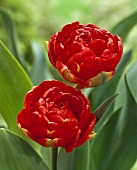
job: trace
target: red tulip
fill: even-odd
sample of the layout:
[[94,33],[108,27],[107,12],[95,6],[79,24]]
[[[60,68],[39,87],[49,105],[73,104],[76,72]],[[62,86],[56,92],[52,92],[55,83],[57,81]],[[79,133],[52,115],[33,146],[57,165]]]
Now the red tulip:
[[80,146],[89,139],[94,137],[95,135],[93,131],[94,126],[96,121],[95,115],[90,112],[90,106],[89,101],[82,93],[82,92],[74,88],[59,81],[53,80],[51,81],[43,81],[40,85],[33,88],[26,94],[24,104],[24,108],[20,112],[17,117],[17,122],[18,126],[22,131],[26,135],[41,145],[47,147],[62,147],[66,149],[66,152],[70,152],[76,147]]
[[80,88],[90,87],[94,87],[102,84],[110,79],[115,73],[115,69],[121,58],[123,51],[122,41],[120,37],[109,32],[92,24],[79,24],[79,22],[74,22],[71,24],[66,24],[61,31],[54,34],[47,45],[48,49],[48,53],[49,59],[53,66],[59,71],[63,78],[70,82],[80,85]]

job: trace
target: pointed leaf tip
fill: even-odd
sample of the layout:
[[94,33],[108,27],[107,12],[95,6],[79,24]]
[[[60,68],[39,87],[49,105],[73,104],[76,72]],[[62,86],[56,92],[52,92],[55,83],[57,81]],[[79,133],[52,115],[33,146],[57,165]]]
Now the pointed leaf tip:
[[96,109],[94,113],[96,117],[97,123],[101,118],[106,112],[109,108],[113,101],[119,94],[119,92],[115,94],[114,94],[108,98]]

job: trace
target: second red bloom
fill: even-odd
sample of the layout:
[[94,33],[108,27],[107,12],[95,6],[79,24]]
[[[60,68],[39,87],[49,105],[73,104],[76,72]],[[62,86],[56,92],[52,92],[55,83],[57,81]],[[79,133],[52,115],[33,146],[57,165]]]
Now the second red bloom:
[[74,148],[79,146],[94,136],[92,132],[96,121],[95,115],[90,112],[90,105],[88,100],[80,91],[59,81],[54,80],[52,81],[45,81],[38,86],[34,88],[27,93],[25,98],[24,107],[18,115],[17,120],[18,127],[22,130],[22,132],[33,140],[42,145],[46,147],[58,147],[60,146],[66,149],[67,152],[71,152]]

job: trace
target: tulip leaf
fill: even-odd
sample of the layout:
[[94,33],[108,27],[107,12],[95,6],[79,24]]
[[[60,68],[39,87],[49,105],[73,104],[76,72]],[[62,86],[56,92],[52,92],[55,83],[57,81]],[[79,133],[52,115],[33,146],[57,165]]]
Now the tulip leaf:
[[89,142],[86,142],[86,143],[79,147],[74,149],[75,150],[70,153],[66,153],[64,149],[62,147],[61,149],[58,156],[58,170],[89,170],[89,159],[90,153],[89,146]]
[[127,71],[127,82],[130,90],[137,104],[137,76],[136,78],[137,72],[137,62],[133,63],[133,64]]
[[3,44],[4,43],[0,42],[0,113],[1,113],[9,128],[12,131],[19,133],[19,131],[16,124],[16,117],[19,111],[23,108],[24,98],[26,92],[31,89],[32,85],[32,84],[27,75],[15,58],[12,55],[6,48]]
[[122,39],[124,42],[126,38],[131,29],[137,24],[137,12],[136,12],[131,15],[127,17],[118,23],[111,31],[114,35],[115,34],[119,35]]
[[130,61],[132,56],[133,49],[131,49],[127,51],[123,56],[120,62],[116,68],[116,74],[122,69],[126,66],[126,63],[127,65]]
[[127,81],[126,82],[127,77],[122,77],[122,81],[124,81],[120,84],[124,84],[125,88],[125,99],[120,102],[125,102],[125,103],[122,108],[120,108],[114,113],[110,116],[107,122],[96,136],[93,141],[91,146],[92,154],[92,169],[95,170],[101,169],[102,170],[110,169],[113,170],[119,169],[120,170],[129,170],[134,164],[137,158],[137,149],[136,145],[137,141],[137,127],[136,129],[137,123],[137,104],[132,95],[128,86]]
[[137,170],[137,159],[136,161],[132,168],[130,169],[133,170]]
[[120,92],[120,94],[116,99],[114,103],[114,111],[115,111],[125,106],[126,102],[126,88],[124,80],[124,76],[126,75],[122,75],[122,76],[119,81],[116,89],[117,92]]
[[33,148],[23,139],[7,130],[0,128],[0,154],[1,152],[0,161],[0,169],[5,170],[44,170],[49,170],[49,169],[46,164]]
[[108,98],[96,109],[94,113],[96,116],[97,123],[99,121],[100,126],[102,123],[102,121],[100,120],[102,117],[103,115],[105,121],[106,117],[104,117],[106,115],[104,115],[111,105],[114,100],[119,94],[120,93],[115,93],[117,94],[114,94]]
[[41,155],[43,159],[46,163],[49,168],[51,167],[51,163],[52,155],[51,157],[52,153],[52,148],[50,147],[41,147],[40,151],[40,155]]
[[6,34],[7,34],[7,38],[9,46],[9,49],[11,52],[16,58],[25,69],[26,69],[26,66],[25,61],[19,50],[18,43],[17,44],[18,40],[17,35],[15,28],[15,26],[13,20],[10,15],[8,11],[5,8],[1,7],[0,8],[0,15],[5,26]]
[[8,127],[4,119],[0,113],[0,128],[8,128]]
[[30,74],[31,78],[32,81],[34,85],[38,85],[43,81],[46,79],[53,79],[53,78],[50,72],[49,71],[48,67],[48,63],[46,62],[45,55],[44,51],[40,45],[34,41],[32,43],[32,52],[34,57],[32,66]]

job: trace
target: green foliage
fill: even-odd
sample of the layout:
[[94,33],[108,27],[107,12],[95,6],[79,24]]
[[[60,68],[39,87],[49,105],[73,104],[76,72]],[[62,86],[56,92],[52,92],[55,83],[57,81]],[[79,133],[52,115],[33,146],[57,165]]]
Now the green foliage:
[[0,152],[1,156],[0,163],[0,169],[5,170],[25,170],[23,169],[30,170],[49,170],[48,166],[46,164],[33,148],[23,139],[7,130],[0,128]]
[[61,149],[58,157],[58,170],[84,170],[82,169],[87,170],[89,170],[90,166],[89,168],[89,159],[90,153],[89,142],[87,142],[81,146],[80,147],[75,149],[73,152],[66,154],[67,153],[63,150],[65,149]]
[[[127,73],[126,77],[127,75],[127,83],[131,92],[131,93],[133,96],[137,104],[137,85],[136,87],[137,83],[136,75],[137,71],[137,62],[136,62],[128,69]],[[133,82],[134,79],[134,84]]]
[[16,32],[14,23],[8,11],[8,10],[5,9],[0,7],[0,15],[3,21],[5,26],[6,32],[9,48],[12,54],[14,55],[24,68],[26,67],[24,59],[21,55],[19,51],[18,43],[17,34]]
[[[20,48],[23,55],[24,56],[27,58],[29,58],[30,57],[28,53],[31,47],[30,46],[30,42],[35,36],[35,40],[36,40],[42,44],[45,39],[47,39],[48,41],[49,38],[55,30],[55,28],[53,25],[54,22],[52,22],[53,19],[50,13],[50,1],[48,0],[41,1],[37,0],[31,0],[27,1],[21,0],[12,0],[14,1],[8,0],[1,0],[0,2],[0,6],[9,10],[10,15],[14,21],[14,22],[16,25],[18,37],[18,44]],[[6,44],[7,47],[6,41],[7,42],[5,37],[2,36],[0,35],[0,39],[2,37],[2,41]],[[0,33],[1,35],[1,30],[0,28]]]
[[123,42],[125,41],[127,36],[129,32],[137,23],[136,20],[137,22],[137,12],[134,13],[121,21],[115,26],[112,30],[113,33],[118,35],[122,38]]
[[30,76],[32,81],[34,85],[38,85],[39,84],[46,79],[53,79],[53,77],[50,72],[48,68],[48,63],[46,62],[44,50],[42,48],[39,44],[33,41],[32,44],[32,50],[34,58],[33,59],[33,63],[31,67]]
[[24,97],[26,92],[31,89],[32,85],[32,84],[27,75],[24,71],[20,65],[17,61],[1,42],[0,43],[0,112],[8,125],[9,129],[13,131],[18,133],[18,129],[16,123],[16,116],[18,112],[22,109],[23,105]]
[[52,160],[52,148],[47,148],[41,147],[40,151],[40,155],[41,155],[43,159],[46,163],[50,170],[51,166],[52,162],[51,164],[52,161],[51,158]]
[[1,114],[0,115],[0,128],[6,128],[7,129],[8,128],[7,124]]
[[[92,152],[92,165],[94,170],[102,169],[103,170],[109,169],[116,170],[114,169],[123,170],[128,170],[132,167],[135,162],[137,158],[137,149],[136,145],[137,141],[137,129],[136,127],[137,123],[137,116],[136,112],[137,108],[137,104],[134,97],[131,92],[127,83],[128,79],[127,75],[126,77],[122,77],[120,83],[120,87],[124,89],[123,91],[122,98],[118,99],[119,103],[124,103],[122,107],[121,107],[113,113],[113,115],[109,117],[109,119],[94,140],[91,146]],[[132,70],[129,70],[130,75]],[[117,89],[118,91],[122,89]],[[115,164],[114,162],[115,159]]]

